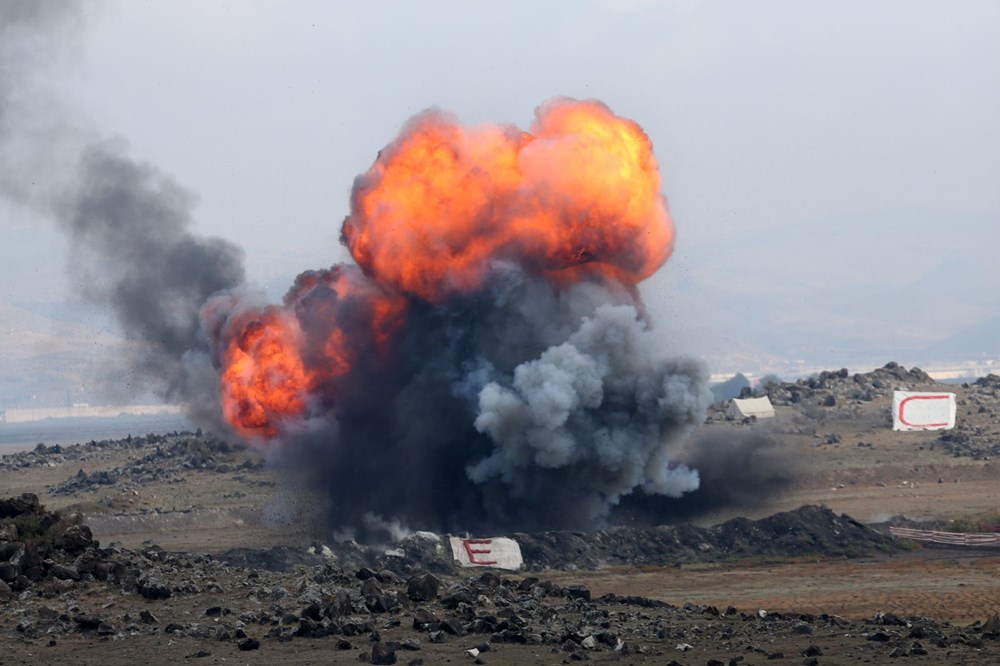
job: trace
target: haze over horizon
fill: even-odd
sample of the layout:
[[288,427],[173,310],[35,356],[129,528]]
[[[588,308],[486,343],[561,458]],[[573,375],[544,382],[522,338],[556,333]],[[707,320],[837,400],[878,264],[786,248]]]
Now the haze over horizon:
[[[52,130],[90,132],[127,141],[131,158],[155,165],[198,196],[193,233],[224,238],[244,248],[249,281],[278,299],[298,272],[348,259],[337,239],[352,183],[409,117],[427,107],[445,108],[465,122],[511,122],[526,127],[536,105],[554,95],[598,100],[641,125],[653,143],[678,236],[673,258],[640,288],[665,348],[706,358],[713,371],[778,371],[795,363],[837,367],[895,360],[908,364],[943,360],[1000,359],[1000,264],[995,257],[1000,236],[1000,127],[1000,79],[995,72],[1000,6],[990,2],[762,3],[641,1],[483,5],[460,3],[298,3],[85,2],[81,25],[66,28],[63,52],[11,62],[23,69],[6,120],[17,133],[29,125],[46,129],[40,152],[56,146]],[[62,231],[22,203],[0,198],[0,407],[99,400],[112,387],[122,399],[133,398],[127,373],[113,362],[126,344],[105,314],[82,305],[70,289],[68,240]],[[8,160],[7,169],[70,169],[54,151],[26,162]]]

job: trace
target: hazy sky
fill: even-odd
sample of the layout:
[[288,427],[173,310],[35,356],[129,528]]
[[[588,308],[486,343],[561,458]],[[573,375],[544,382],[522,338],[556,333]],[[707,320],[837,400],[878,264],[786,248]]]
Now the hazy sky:
[[[151,162],[198,194],[197,232],[235,240],[246,249],[251,277],[264,283],[346,258],[337,241],[353,177],[367,167],[410,115],[430,106],[442,107],[467,122],[499,121],[529,126],[535,107],[550,96],[594,97],[641,124],[653,141],[678,231],[677,260],[643,288],[652,310],[669,310],[661,292],[671,288],[669,272],[696,272],[721,241],[749,239],[762,230],[804,226],[781,253],[810,256],[826,250],[810,241],[841,217],[877,226],[880,211],[917,211],[914,226],[885,232],[927,238],[951,231],[950,215],[1000,219],[1000,4],[993,0],[781,1],[620,0],[557,2],[329,2],[164,0],[147,2],[101,1],[89,6],[77,49],[37,77],[71,119],[102,134],[126,138],[133,157]],[[23,302],[26,286],[35,284],[42,301],[61,294],[64,244],[56,230],[7,205],[0,212],[0,299]],[[752,266],[756,261],[729,246],[727,261]],[[1000,230],[978,240],[981,245],[1000,242]],[[865,265],[866,279],[879,280],[878,268]],[[736,279],[754,279],[759,274],[747,268]]]

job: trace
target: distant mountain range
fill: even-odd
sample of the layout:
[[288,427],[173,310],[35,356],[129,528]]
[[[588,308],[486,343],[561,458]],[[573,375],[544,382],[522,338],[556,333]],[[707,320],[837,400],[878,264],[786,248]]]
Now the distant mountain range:
[[929,360],[956,361],[977,358],[977,352],[987,358],[1000,359],[1000,314],[987,320],[966,328],[935,343],[921,350],[920,355]]
[[894,360],[907,364],[1000,357],[1000,295],[1000,261],[996,261],[996,238],[1000,215],[973,215],[955,211],[870,211],[743,234],[700,244],[681,241],[675,255],[660,273],[642,284],[642,291],[666,344],[707,358],[718,370],[779,371],[799,363],[835,367]]
[[60,310],[67,319],[39,313],[0,299],[0,407],[37,406],[61,406],[78,402],[100,403],[116,390],[120,395],[123,382],[127,382],[127,376],[117,361],[133,347],[121,337],[80,319],[73,321],[70,315],[72,308],[51,307],[52,311]]

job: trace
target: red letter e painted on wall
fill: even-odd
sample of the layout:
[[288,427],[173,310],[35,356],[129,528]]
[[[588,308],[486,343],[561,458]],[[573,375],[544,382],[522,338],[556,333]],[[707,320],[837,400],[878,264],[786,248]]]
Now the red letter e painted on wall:
[[[481,560],[476,556],[483,555],[489,556],[492,552],[489,547],[491,544],[491,539],[463,539],[462,543],[468,555],[471,564],[486,566],[497,564],[496,560]],[[488,546],[485,548],[475,548],[475,546]]]

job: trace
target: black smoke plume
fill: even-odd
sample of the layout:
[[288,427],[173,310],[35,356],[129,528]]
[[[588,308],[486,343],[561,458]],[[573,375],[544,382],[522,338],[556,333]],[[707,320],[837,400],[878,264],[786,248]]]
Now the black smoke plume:
[[80,158],[76,190],[58,206],[60,223],[68,230],[73,249],[70,269],[82,298],[112,311],[128,338],[142,344],[132,361],[133,368],[167,399],[184,402],[201,420],[218,414],[217,379],[209,370],[208,342],[200,328],[198,314],[203,304],[213,294],[238,287],[244,282],[243,253],[238,247],[222,239],[198,237],[190,232],[195,196],[150,165],[127,158],[119,141],[87,145]]
[[128,158],[124,141],[103,139],[81,119],[70,116],[36,80],[52,60],[73,50],[88,7],[86,3],[58,0],[5,0],[0,3],[0,196],[56,220],[70,235],[69,269],[80,298],[112,311],[128,339],[137,343],[124,361],[130,366],[135,388],[146,386],[170,400],[183,401],[199,419],[217,422],[217,379],[209,366],[207,340],[200,331],[198,313],[205,300],[214,293],[243,283],[242,250],[224,240],[200,238],[190,232],[195,196],[150,165]]
[[788,447],[766,431],[746,431],[726,425],[705,429],[691,438],[677,453],[677,460],[699,471],[701,483],[697,489],[677,499],[628,497],[621,505],[620,514],[622,520],[631,524],[653,525],[694,519],[733,507],[745,510],[766,506],[782,494],[795,479],[794,458]]
[[[397,361],[390,368],[362,365],[328,388],[298,431],[285,434],[280,458],[329,498],[330,527],[369,541],[387,537],[378,527],[399,523],[412,528],[458,532],[484,530],[586,529],[615,519],[616,505],[627,495],[678,497],[699,487],[697,470],[670,462],[691,426],[700,423],[710,399],[707,372],[701,362],[663,358],[634,297],[620,285],[600,278],[561,289],[514,266],[498,266],[484,291],[432,306],[413,301],[398,347]],[[340,326],[353,309],[320,283],[303,293],[294,289],[288,305],[298,314],[305,338],[327,339],[333,311]]]

